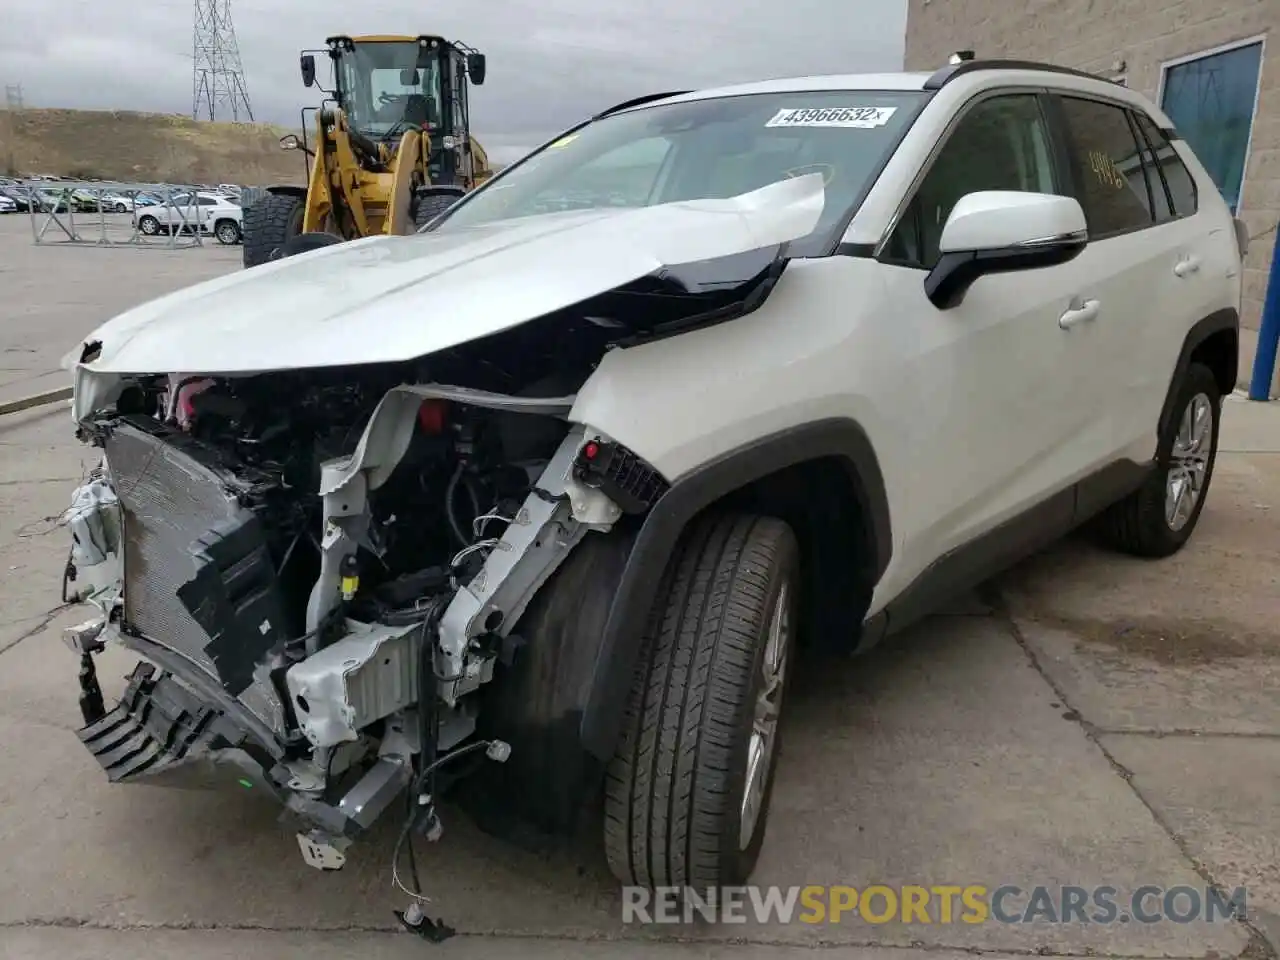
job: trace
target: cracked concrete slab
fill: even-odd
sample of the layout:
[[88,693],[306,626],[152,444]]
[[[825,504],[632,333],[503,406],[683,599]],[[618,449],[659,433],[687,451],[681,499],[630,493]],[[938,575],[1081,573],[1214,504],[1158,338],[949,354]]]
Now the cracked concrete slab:
[[[999,584],[1017,623],[1047,673],[1088,722],[1107,730],[1196,730],[1204,732],[1280,734],[1280,458],[1273,454],[1221,455],[1200,524],[1188,546],[1171,558],[1154,561],[1122,557],[1094,546],[1082,536],[1073,537],[1002,577]],[[1280,444],[1280,412],[1270,412]]]
[[[1197,882],[1179,852],[1076,724],[1064,719],[1051,694],[1002,625],[990,619],[968,616],[935,619],[876,656],[838,666],[815,664],[798,676],[769,833],[756,884],[1017,884],[1134,886]],[[390,889],[388,867],[395,824],[383,824],[338,874],[321,874],[303,865],[274,805],[248,792],[213,794],[137,786],[110,786],[76,738],[74,662],[45,655],[49,640],[35,637],[3,655],[3,676],[24,692],[0,718],[0,843],[21,870],[0,874],[0,923],[89,923],[108,926],[193,925],[393,929],[392,908],[403,906]],[[1167,924],[1141,929],[1134,925],[939,924],[875,924],[845,917],[845,923],[641,927],[622,924],[620,895],[605,871],[595,833],[548,857],[526,852],[480,833],[456,810],[446,809],[446,837],[419,853],[434,910],[464,933],[643,940],[677,936],[712,945],[738,939],[810,946],[886,946],[1064,952],[1194,957],[1238,954],[1245,940],[1236,928]]]
[[1134,787],[1191,854],[1225,889],[1246,888],[1249,911],[1275,948],[1280,952],[1280,738],[1194,737],[1145,737],[1113,735],[1101,738],[1106,750],[1131,774]]

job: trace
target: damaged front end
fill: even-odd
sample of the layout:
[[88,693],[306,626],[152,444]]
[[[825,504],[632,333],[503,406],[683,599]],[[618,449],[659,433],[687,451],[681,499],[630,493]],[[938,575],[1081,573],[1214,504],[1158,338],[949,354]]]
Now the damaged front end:
[[[574,397],[392,382],[407,371],[385,370],[265,374],[244,378],[136,377],[120,383],[113,406],[81,422],[81,436],[103,448],[102,467],[74,493],[67,519],[74,539],[65,593],[99,606],[102,616],[67,633],[81,660],[83,741],[113,781],[205,786],[227,783],[268,789],[301,821],[300,844],[307,863],[324,868],[341,867],[348,842],[370,827],[407,786],[434,798],[429,773],[460,750],[505,760],[507,744],[477,739],[477,692],[518,643],[510,632],[535,593],[588,531],[608,531],[626,511],[643,512],[665,488],[661,477],[616,451],[610,439],[566,419]],[[118,705],[106,710],[93,672],[92,655],[114,638],[142,656]]]
[[[599,765],[607,748],[577,743],[608,612],[637,530],[669,481],[615,436],[644,411],[613,411],[613,425],[574,405],[591,379],[655,341],[717,326],[758,309],[787,267],[787,242],[811,230],[822,209],[821,178],[805,177],[736,198],[512,227],[505,240],[487,231],[447,245],[428,235],[336,245],[144,305],[102,327],[73,355],[77,435],[102,449],[101,467],[74,494],[66,517],[74,541],[63,593],[99,607],[99,617],[67,632],[81,662],[82,740],[112,781],[204,786],[224,783],[268,790],[295,820],[305,861],[324,870],[343,866],[346,848],[409,790],[406,830],[439,835],[435,803],[443,789],[492,759],[525,778],[499,782],[499,807],[528,799],[519,783],[533,783],[556,804],[575,804],[569,767]],[[113,640],[142,657],[118,703],[104,704],[92,658]],[[558,258],[564,235],[600,261],[596,270],[565,272]],[[531,291],[526,305],[506,287]]]

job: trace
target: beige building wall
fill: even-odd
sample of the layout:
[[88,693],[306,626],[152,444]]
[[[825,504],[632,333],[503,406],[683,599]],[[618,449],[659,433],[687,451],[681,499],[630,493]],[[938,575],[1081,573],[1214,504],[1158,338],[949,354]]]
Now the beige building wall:
[[[1280,0],[987,0],[908,0],[905,59],[908,70],[931,70],[944,65],[954,51],[972,49],[979,58],[1014,58],[1051,62],[1115,78],[1122,75],[1128,86],[1156,100],[1160,88],[1163,64],[1246,39],[1265,36],[1258,101],[1240,201],[1240,215],[1256,238],[1252,241],[1244,279],[1243,326],[1257,329],[1280,209]],[[1241,369],[1242,382],[1247,381],[1249,369]],[[1243,360],[1251,362],[1252,348]]]

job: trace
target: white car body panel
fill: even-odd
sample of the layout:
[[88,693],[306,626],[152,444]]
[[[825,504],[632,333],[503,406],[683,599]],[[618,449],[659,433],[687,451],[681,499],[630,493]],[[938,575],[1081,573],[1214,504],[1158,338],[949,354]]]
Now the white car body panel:
[[824,196],[821,174],[810,174],[727,200],[691,201],[637,209],[551,215],[462,232],[373,238],[332,246],[189,287],[121,314],[85,338],[102,343],[101,355],[88,366],[95,373],[140,373],[191,370],[218,375],[409,360],[492,334],[581,301],[666,266],[729,255],[779,244],[811,232],[821,216]]

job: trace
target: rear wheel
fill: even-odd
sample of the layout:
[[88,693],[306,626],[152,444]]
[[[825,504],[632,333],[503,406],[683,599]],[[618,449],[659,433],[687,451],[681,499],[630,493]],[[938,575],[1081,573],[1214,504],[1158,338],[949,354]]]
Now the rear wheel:
[[157,218],[150,215],[141,217],[138,223],[138,227],[141,233],[145,235],[152,236],[157,235],[160,231],[160,225]]
[[1159,440],[1156,467],[1141,488],[1108,509],[1099,519],[1099,532],[1108,544],[1121,551],[1142,557],[1161,558],[1177,552],[1189,539],[1201,515],[1216,460],[1221,409],[1221,395],[1214,373],[1204,364],[1191,363],[1174,397],[1175,415],[1170,429]]
[[290,194],[265,193],[243,212],[243,263],[246,268],[256,266],[274,259],[273,254],[291,238],[300,235],[305,207],[303,198]]
[[763,841],[779,745],[778,724],[791,656],[799,590],[799,554],[793,530],[777,518],[731,514],[707,520],[691,530],[667,569],[659,602],[652,614],[627,707],[622,741],[608,772],[605,789],[605,848],[611,871],[625,885],[706,887],[742,884],[752,874]]

